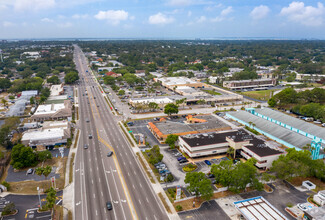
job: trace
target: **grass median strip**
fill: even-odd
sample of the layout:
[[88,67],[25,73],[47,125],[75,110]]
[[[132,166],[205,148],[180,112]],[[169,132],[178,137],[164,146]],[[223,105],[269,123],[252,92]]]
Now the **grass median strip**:
[[75,154],[76,153],[72,153],[70,161],[69,176],[69,184],[71,184],[73,180],[73,165]]
[[158,193],[158,195],[162,202],[164,206],[168,213],[172,213],[169,206],[168,205],[165,199],[162,194],[163,193]]
[[135,147],[133,142],[132,141],[129,136],[123,128],[121,124],[119,122],[119,125],[121,129],[130,143],[132,147]]
[[77,133],[74,144],[73,148],[76,148],[77,146],[79,135],[79,131],[81,130],[78,130]]
[[151,182],[151,183],[155,183],[155,180],[154,179],[148,170],[145,164],[145,163],[141,157],[139,152],[135,153],[137,154],[139,160],[145,171]]

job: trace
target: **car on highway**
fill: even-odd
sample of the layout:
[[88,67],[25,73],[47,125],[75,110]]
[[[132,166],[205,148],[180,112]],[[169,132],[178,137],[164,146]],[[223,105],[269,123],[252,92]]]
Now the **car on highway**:
[[87,117],[85,121],[88,122],[89,122],[89,119]]
[[27,170],[27,174],[32,174],[34,170],[31,168]]
[[113,207],[111,202],[109,200],[108,202],[107,200],[106,205],[107,210],[112,210]]
[[92,135],[91,134],[88,136],[90,140],[91,138],[92,140]]
[[84,149],[88,149],[88,144],[84,144]]
[[113,152],[111,150],[107,155],[107,157],[111,157],[113,154]]
[[204,161],[207,165],[211,165],[211,162],[208,160],[204,160]]

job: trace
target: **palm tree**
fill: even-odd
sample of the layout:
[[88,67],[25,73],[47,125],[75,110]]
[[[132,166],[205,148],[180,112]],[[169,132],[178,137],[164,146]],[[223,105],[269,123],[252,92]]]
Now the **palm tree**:
[[233,158],[235,158],[235,152],[234,148],[230,147],[229,147],[227,151],[228,156],[229,155],[233,155]]
[[252,126],[253,122],[249,121],[248,123],[250,128]]

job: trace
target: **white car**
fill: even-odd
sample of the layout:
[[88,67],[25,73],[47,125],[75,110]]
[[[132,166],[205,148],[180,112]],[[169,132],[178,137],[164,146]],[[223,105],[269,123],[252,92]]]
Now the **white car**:
[[308,203],[298,203],[297,206],[300,210],[305,211],[307,211],[315,207],[310,203],[306,202]]

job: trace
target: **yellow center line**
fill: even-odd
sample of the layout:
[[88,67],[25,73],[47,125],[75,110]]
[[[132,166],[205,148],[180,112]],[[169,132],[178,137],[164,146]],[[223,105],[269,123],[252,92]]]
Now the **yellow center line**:
[[[136,211],[134,207],[134,205],[127,186],[126,183],[124,176],[122,172],[115,153],[114,148],[110,145],[103,139],[101,138],[99,134],[98,129],[96,129],[97,131],[97,135],[99,140],[110,149],[113,153],[114,162],[118,169],[118,172],[121,183],[122,181],[122,186],[125,193],[127,193],[128,196],[126,196],[129,201],[128,203],[130,210],[132,214],[133,220],[134,218],[134,216],[132,211],[133,209],[134,210],[134,214],[136,215],[136,219],[139,219]],[[91,98],[95,104],[95,107],[99,116],[100,120],[101,119],[101,115],[100,115],[96,104],[92,94],[90,94],[87,88],[86,89],[88,93],[88,99],[90,99],[90,95],[92,98]],[[91,111],[94,118],[96,118],[95,117],[92,106],[90,104]],[[132,206],[133,207],[131,207],[130,203],[131,201]]]

